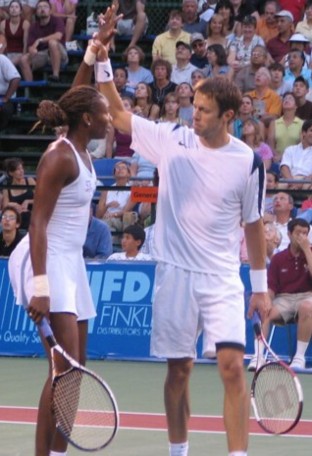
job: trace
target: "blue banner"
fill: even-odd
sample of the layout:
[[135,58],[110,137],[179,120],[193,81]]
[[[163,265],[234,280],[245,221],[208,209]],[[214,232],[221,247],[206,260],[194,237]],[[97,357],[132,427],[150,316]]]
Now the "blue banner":
[[[97,316],[89,322],[89,328],[87,354],[89,358],[97,359],[104,358],[131,359],[151,359],[149,353],[155,268],[155,262],[94,263],[90,262],[86,266],[93,299],[97,312]],[[0,259],[0,355],[21,356],[40,356],[44,354],[37,328],[27,315],[22,307],[16,305],[8,275],[7,259]],[[296,325],[291,325],[276,330],[272,344],[274,351],[287,358],[295,350],[296,338]],[[250,294],[249,265],[241,265],[241,277],[245,287],[245,299],[247,304]],[[249,320],[247,320],[247,340],[246,353],[252,354],[254,347],[253,338],[253,331]],[[312,358],[312,350],[310,346],[307,358]],[[201,339],[197,347],[200,355]]]

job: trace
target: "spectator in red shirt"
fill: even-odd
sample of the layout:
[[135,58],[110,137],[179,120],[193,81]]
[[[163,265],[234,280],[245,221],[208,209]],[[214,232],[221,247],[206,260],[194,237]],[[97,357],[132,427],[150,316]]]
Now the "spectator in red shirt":
[[28,46],[28,52],[21,57],[20,66],[24,79],[28,81],[33,81],[33,70],[44,67],[50,61],[52,68],[52,75],[49,76],[49,80],[58,83],[61,64],[68,63],[68,58],[65,46],[65,25],[61,18],[52,16],[51,6],[48,0],[39,0],[36,7],[36,21],[32,23],[29,29]]
[[280,62],[283,58],[290,50],[290,44],[289,40],[294,32],[293,16],[291,12],[287,10],[280,10],[276,15],[277,21],[278,35],[267,42],[267,49],[271,56],[274,61]]
[[[295,355],[290,365],[294,369],[301,369],[305,368],[305,354],[309,344],[312,334],[312,254],[310,242],[308,236],[310,226],[308,222],[299,218],[291,220],[288,224],[288,234],[290,241],[288,248],[274,255],[271,261],[268,272],[268,285],[269,293],[273,304],[268,318],[263,324],[262,328],[266,336],[271,323],[280,322],[287,324],[295,319],[297,323],[297,347]],[[258,365],[263,363],[264,359],[260,358]],[[247,369],[252,370],[251,362]]]

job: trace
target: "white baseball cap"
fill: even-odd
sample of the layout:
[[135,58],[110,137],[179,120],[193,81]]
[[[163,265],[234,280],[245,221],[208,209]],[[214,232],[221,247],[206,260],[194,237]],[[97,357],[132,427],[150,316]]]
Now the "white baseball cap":
[[305,36],[300,33],[296,33],[294,34],[290,37],[289,42],[303,42],[307,43],[310,42]]
[[278,12],[275,15],[275,17],[286,17],[292,21],[293,23],[294,19],[293,15],[290,11],[286,10],[282,10]]

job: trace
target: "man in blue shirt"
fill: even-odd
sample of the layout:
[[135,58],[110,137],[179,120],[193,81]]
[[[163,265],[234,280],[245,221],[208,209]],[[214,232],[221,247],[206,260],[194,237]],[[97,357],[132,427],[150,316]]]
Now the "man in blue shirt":
[[103,221],[93,216],[91,207],[90,212],[90,217],[86,240],[83,249],[83,256],[86,258],[90,258],[105,259],[112,254],[113,250],[112,239],[110,229],[108,225]]

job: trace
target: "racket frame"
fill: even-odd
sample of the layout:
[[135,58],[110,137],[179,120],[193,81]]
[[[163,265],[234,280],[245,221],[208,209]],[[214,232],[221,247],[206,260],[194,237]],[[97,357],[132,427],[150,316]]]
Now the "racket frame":
[[[280,359],[270,346],[264,336],[261,327],[261,321],[259,315],[255,312],[253,319],[253,326],[256,338],[263,343],[268,353],[273,357],[274,361],[269,360],[266,358],[265,364],[260,367],[255,373],[252,381],[251,390],[251,403],[254,413],[256,420],[263,430],[271,434],[278,435],[285,434],[291,431],[298,423],[301,417],[303,409],[303,392],[301,384],[299,379],[295,372],[290,368],[290,366]],[[292,376],[297,393],[298,397],[298,407],[297,416],[295,420],[291,423],[289,427],[282,432],[274,432],[263,425],[262,421],[259,415],[256,404],[255,395],[255,388],[257,380],[262,371],[268,367],[268,366],[273,364],[281,366],[284,369]],[[258,357],[261,355],[258,353]]]
[[[103,444],[97,447],[91,449],[84,448],[79,445],[63,432],[61,427],[57,421],[56,424],[56,428],[71,445],[80,450],[87,452],[93,452],[98,451],[108,446],[114,438],[119,428],[119,412],[117,402],[113,393],[109,386],[99,375],[83,366],[76,360],[69,355],[57,342],[47,319],[43,318],[38,326],[46,340],[51,350],[52,374],[52,396],[51,407],[54,417],[55,413],[53,405],[53,396],[54,388],[59,378],[64,376],[75,369],[85,373],[92,377],[99,383],[106,392],[111,401],[113,412],[115,419],[115,423],[113,431],[109,439]],[[53,352],[56,351],[68,361],[71,367],[62,372],[56,373]]]

